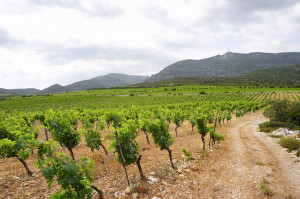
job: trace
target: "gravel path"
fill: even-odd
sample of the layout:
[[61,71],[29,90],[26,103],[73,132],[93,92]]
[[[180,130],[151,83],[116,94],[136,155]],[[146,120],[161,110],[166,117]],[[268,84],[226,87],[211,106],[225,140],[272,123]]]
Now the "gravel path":
[[[285,149],[279,146],[276,139],[267,137],[265,133],[258,132],[258,124],[268,120],[263,116],[261,111],[255,113],[247,114],[245,117],[235,120],[230,124],[223,127],[219,127],[216,131],[228,134],[226,141],[219,146],[215,147],[214,151],[206,161],[206,163],[201,163],[200,173],[187,174],[183,184],[177,185],[178,189],[185,184],[189,185],[187,190],[195,190],[185,195],[182,192],[186,193],[187,187],[183,188],[181,193],[176,194],[174,198],[184,197],[187,198],[276,198],[300,198],[300,167],[299,158],[292,153],[287,153]],[[263,183],[268,187],[270,191],[263,190],[259,184]],[[187,163],[191,167],[197,167],[199,163]]]

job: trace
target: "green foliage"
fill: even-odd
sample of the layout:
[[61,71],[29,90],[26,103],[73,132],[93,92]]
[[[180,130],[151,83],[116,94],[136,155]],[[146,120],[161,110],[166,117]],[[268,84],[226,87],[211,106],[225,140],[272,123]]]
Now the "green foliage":
[[117,113],[115,113],[109,112],[111,113],[107,113],[105,116],[105,120],[108,125],[110,125],[113,121],[113,127],[116,128],[120,127],[123,120],[121,116]]
[[180,127],[181,123],[181,117],[182,117],[180,112],[178,111],[176,111],[173,115],[172,121],[175,125],[176,124],[177,127]]
[[294,150],[296,150],[300,148],[300,140],[294,139],[296,138],[287,137],[285,138],[281,138],[278,143],[283,147],[288,149],[288,152],[290,152]]
[[36,132],[33,127],[33,125],[29,123],[22,117],[10,117],[12,118],[7,118],[4,120],[0,121],[0,156],[3,157],[19,157],[24,160],[28,158],[30,153],[29,149],[31,148],[31,144],[34,140],[34,136]]
[[283,128],[296,129],[300,127],[298,127],[293,124],[285,122],[272,121],[268,121],[270,122],[267,122],[259,124],[259,128],[261,132],[271,132],[279,128]]
[[286,100],[278,101],[280,100],[276,101],[270,102],[270,106],[266,107],[264,113],[265,116],[270,118],[270,121],[262,124],[260,124],[260,130],[265,132],[269,132],[281,127],[283,127],[293,129],[300,129],[300,102],[296,102],[292,103]]
[[151,120],[147,119],[143,118],[145,119],[140,119],[139,122],[139,126],[142,131],[147,132],[148,131],[148,127],[151,122]]
[[196,124],[196,119],[194,115],[192,114],[188,119],[189,121],[192,126],[192,129]]
[[66,198],[79,198],[77,199],[86,198],[92,198],[92,192],[91,183],[93,182],[93,178],[91,176],[91,171],[93,167],[93,161],[85,157],[81,158],[81,165],[79,165],[77,161],[71,159],[70,156],[60,153],[55,153],[54,143],[48,142],[44,143],[37,143],[38,153],[36,165],[40,170],[42,174],[45,178],[49,188],[56,178],[57,184],[61,186],[60,190],[58,192],[51,195],[51,198],[59,199]]
[[174,141],[171,136],[172,135],[168,132],[168,128],[166,127],[169,125],[162,120],[159,120],[157,119],[149,125],[148,130],[151,134],[155,144],[159,146],[161,150],[168,149],[172,145]]
[[182,148],[182,150],[185,156],[187,161],[189,161],[193,159],[193,155],[190,151],[189,153],[185,148]]
[[58,111],[54,112],[51,108],[46,114],[46,117],[45,122],[47,126],[51,132],[53,139],[57,141],[61,144],[69,149],[71,149],[78,145],[81,139],[79,132],[78,132],[74,129],[74,125],[77,124],[77,120],[74,112],[70,113],[72,114],[67,114],[70,112],[64,112]]
[[208,129],[206,124],[207,120],[205,116],[204,115],[200,115],[202,116],[196,118],[196,123],[198,131],[201,136],[205,137],[209,131],[209,129]]
[[81,116],[81,120],[83,123],[82,134],[83,134],[88,147],[93,151],[96,149],[99,150],[99,147],[102,143],[101,133],[100,131],[104,129],[104,125],[102,121],[98,121],[96,126],[97,128],[97,130],[94,129],[94,127],[95,119],[93,115],[88,113],[86,113]]
[[218,134],[215,130],[212,124],[209,128],[209,132],[210,130],[212,140],[215,142],[217,141],[219,144],[221,141],[225,141],[226,135]]
[[[134,121],[133,120],[129,120],[121,124],[121,126],[118,130],[118,135],[120,143],[121,148],[125,162],[125,166],[135,163],[138,159],[139,152],[139,148],[138,144],[135,139],[138,135],[137,131],[136,130],[136,125]],[[118,153],[118,160],[120,163],[122,162],[118,145],[116,138],[114,137],[113,141],[110,144],[110,149],[112,148],[116,149],[114,153]]]

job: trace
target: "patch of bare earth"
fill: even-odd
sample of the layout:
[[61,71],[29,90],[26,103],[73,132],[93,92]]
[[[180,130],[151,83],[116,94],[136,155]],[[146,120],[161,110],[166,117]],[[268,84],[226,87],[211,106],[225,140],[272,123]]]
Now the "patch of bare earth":
[[[139,174],[137,166],[133,165],[127,167],[130,181],[133,188],[129,193],[124,192],[127,186],[124,171],[120,163],[116,161],[116,156],[110,151],[107,157],[102,150],[91,153],[83,140],[74,150],[76,160],[83,156],[87,156],[95,160],[93,174],[95,180],[93,184],[103,191],[105,198],[115,198],[117,194],[122,198],[132,198],[134,193],[140,198],[151,198],[155,196],[161,198],[300,198],[300,166],[299,159],[293,154],[288,153],[276,143],[274,139],[266,136],[266,134],[257,132],[258,124],[267,120],[262,114],[262,110],[255,113],[250,113],[242,118],[234,119],[227,124],[217,127],[217,132],[227,135],[226,142],[218,144],[211,149],[207,146],[206,152],[202,152],[202,144],[200,135],[186,122],[178,130],[178,137],[175,138],[175,126],[171,123],[170,130],[175,141],[171,148],[175,164],[177,168],[173,171],[170,167],[168,152],[159,150],[152,142],[148,146],[144,133],[140,132],[137,140],[141,148],[141,165],[146,177],[154,177],[159,181],[141,180]],[[35,154],[28,161],[30,167],[34,173],[34,177],[26,177],[25,171],[21,164],[15,159],[0,159],[0,198],[48,198],[50,194],[56,192],[60,187],[54,184],[49,188],[38,170],[34,168]],[[194,160],[186,162],[181,147],[193,153]],[[266,182],[272,194],[268,195],[258,186],[262,182]],[[44,140],[44,134],[42,130],[40,136]],[[68,153],[66,149],[60,148],[62,152]],[[97,194],[93,192],[93,198],[97,198]],[[104,137],[108,138],[105,132]]]

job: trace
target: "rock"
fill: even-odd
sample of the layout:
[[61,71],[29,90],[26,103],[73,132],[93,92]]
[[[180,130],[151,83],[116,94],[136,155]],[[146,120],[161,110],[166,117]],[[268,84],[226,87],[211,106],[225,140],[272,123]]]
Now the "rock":
[[152,199],[161,199],[157,197],[156,197],[152,197]]
[[11,177],[15,180],[20,180],[20,177],[14,176]]
[[109,193],[113,193],[115,191],[111,188],[110,188],[106,191]]
[[157,183],[158,181],[158,179],[151,176],[149,176],[148,179],[154,183]]
[[132,198],[134,199],[138,199],[139,198],[139,194],[138,193],[134,193],[133,195],[132,193]]
[[131,187],[127,187],[125,190],[126,195],[127,194],[130,194],[132,190]]
[[162,181],[162,184],[165,186],[169,186],[169,183],[168,183],[164,181]]
[[153,184],[155,183],[151,181],[147,181],[148,183],[152,185]]
[[186,177],[182,174],[180,174],[179,177],[183,178]]
[[121,197],[123,195],[122,192],[115,192],[115,197]]
[[276,130],[271,133],[272,135],[286,137],[297,137],[299,136],[300,138],[300,132],[299,130],[295,131],[292,131],[285,128],[280,128]]

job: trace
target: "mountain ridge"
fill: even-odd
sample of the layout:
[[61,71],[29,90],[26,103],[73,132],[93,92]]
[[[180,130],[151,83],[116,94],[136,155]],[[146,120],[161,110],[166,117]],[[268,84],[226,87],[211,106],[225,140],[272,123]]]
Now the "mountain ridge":
[[256,70],[286,66],[300,64],[300,52],[269,53],[259,52],[253,52],[245,54],[243,53],[238,53],[228,52],[222,55],[216,55],[211,57],[198,60],[189,59],[176,62],[166,67],[158,73],[153,75],[144,82],[152,82],[162,80],[170,79],[178,77],[224,77],[229,76],[227,77],[242,75],[249,73]]
[[96,88],[103,88],[121,86],[125,86],[133,84],[142,83],[146,78],[147,80],[148,76],[130,75],[123,74],[117,73],[110,73],[108,74],[99,76],[89,79],[76,82],[63,86],[59,84],[54,84],[42,90],[32,88],[18,89],[8,89],[0,88],[0,94],[7,95],[23,95],[44,94],[48,94],[62,92],[77,91]]

